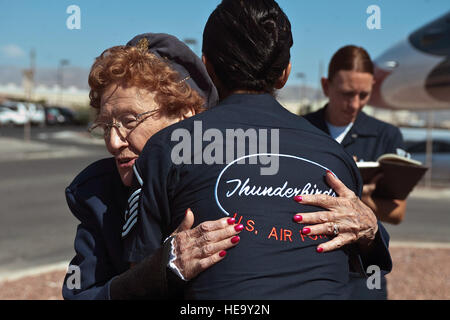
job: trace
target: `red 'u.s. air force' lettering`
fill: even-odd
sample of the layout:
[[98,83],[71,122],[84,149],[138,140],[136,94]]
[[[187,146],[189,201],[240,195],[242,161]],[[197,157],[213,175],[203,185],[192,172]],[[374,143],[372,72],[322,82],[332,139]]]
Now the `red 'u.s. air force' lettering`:
[[288,229],[286,229],[280,228],[279,230],[275,227],[274,226],[271,230],[271,231],[267,238],[270,239],[272,238],[279,241],[288,241],[292,242],[292,231]]
[[[293,242],[297,240],[304,242],[310,240],[316,241],[320,239],[327,238],[327,235],[303,235],[301,228],[298,232],[290,229],[273,226],[268,234],[266,238],[267,240],[283,242]],[[250,219],[244,220],[242,215],[238,217],[237,213],[234,213],[233,218],[237,219],[236,220],[236,224],[243,224],[246,231],[254,233],[256,235],[258,235],[257,225],[255,220]]]
[[[293,234],[294,234],[291,229],[272,227],[271,231],[267,237],[267,239],[270,239],[280,241],[286,241],[293,242]],[[307,240],[308,238],[314,241],[316,241],[320,239],[327,238],[326,235],[304,235],[301,230],[299,230],[300,240],[303,242]]]

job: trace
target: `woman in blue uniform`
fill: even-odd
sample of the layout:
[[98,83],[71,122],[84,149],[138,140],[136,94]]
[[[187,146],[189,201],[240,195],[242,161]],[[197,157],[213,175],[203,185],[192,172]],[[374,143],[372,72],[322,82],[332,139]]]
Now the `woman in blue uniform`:
[[[105,51],[95,62],[89,76],[91,105],[99,110],[95,126],[103,130],[106,146],[114,158],[100,160],[89,166],[78,175],[66,190],[67,202],[74,216],[80,221],[75,240],[76,256],[72,259],[70,268],[63,285],[63,295],[65,299],[129,299],[137,297],[157,299],[175,295],[177,287],[183,284],[180,278],[190,279],[206,268],[224,258],[221,252],[237,244],[235,236],[241,231],[235,229],[235,219],[224,219],[206,222],[190,230],[194,219],[192,211],[187,209],[183,221],[168,241],[132,269],[124,258],[121,237],[128,192],[132,174],[132,164],[139,154],[146,140],[156,131],[172,122],[216,104],[217,93],[202,63],[189,48],[176,38],[165,34],[145,34],[135,38],[126,46],[116,47]],[[157,86],[158,112],[154,112],[155,105],[147,104],[146,93],[135,88],[151,88]],[[206,255],[197,255],[196,251],[204,251],[208,249]],[[177,252],[177,256],[169,260],[172,251]]]
[[[153,135],[134,164],[134,191],[129,201],[139,198],[137,208],[128,208],[123,232],[125,249],[130,262],[137,263],[154,252],[182,219],[185,206],[193,208],[198,222],[225,217],[236,217],[246,228],[240,235],[240,244],[228,251],[227,258],[203,272],[190,282],[185,290],[185,297],[198,299],[349,299],[349,259],[360,257],[359,246],[346,246],[324,253],[315,248],[330,240],[330,234],[311,237],[292,220],[292,212],[298,211],[298,205],[292,200],[296,194],[321,194],[336,196],[338,192],[324,181],[326,172],[339,177],[353,195],[360,193],[362,186],[359,174],[352,158],[328,136],[307,122],[286,111],[273,97],[274,91],[283,87],[290,74],[290,48],[293,44],[289,20],[273,0],[224,0],[211,15],[205,27],[203,39],[203,60],[219,92],[221,102],[216,107],[165,128]],[[360,243],[374,241],[375,233],[368,232]],[[317,207],[304,205],[300,207],[304,213],[317,211]],[[339,235],[339,226],[335,224],[331,234]],[[386,264],[389,270],[390,258],[387,252]]]
[[[340,48],[333,56],[329,66],[328,77],[321,80],[324,93],[329,99],[328,104],[323,108],[313,113],[306,115],[305,118],[318,128],[329,135],[343,146],[347,153],[357,161],[377,161],[378,157],[386,153],[405,155],[402,135],[398,128],[367,115],[362,110],[370,98],[374,81],[374,67],[369,55],[363,48],[351,45]],[[372,183],[364,185],[362,199],[374,212],[380,221],[398,224],[403,220],[406,208],[406,200],[385,198],[376,193],[375,188],[376,177]],[[381,290],[368,290],[364,280],[355,274],[356,279],[354,282],[357,287],[354,298],[361,299],[386,299],[387,295],[385,278],[383,276]]]
[[[330,61],[328,77],[321,80],[324,93],[329,99],[328,104],[323,108],[313,113],[307,115],[304,117],[321,130],[330,135],[344,147],[346,151],[358,161],[377,161],[378,157],[386,153],[405,155],[403,140],[400,130],[396,127],[367,115],[362,110],[369,100],[372,91],[374,67],[369,55],[363,48],[350,45],[337,50]],[[364,186],[362,199],[375,213],[380,221],[398,224],[403,220],[406,207],[406,200],[388,199],[373,194],[374,184]]]

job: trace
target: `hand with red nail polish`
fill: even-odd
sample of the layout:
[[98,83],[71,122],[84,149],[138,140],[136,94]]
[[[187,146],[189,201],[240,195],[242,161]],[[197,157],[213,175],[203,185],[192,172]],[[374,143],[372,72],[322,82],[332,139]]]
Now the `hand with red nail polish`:
[[228,250],[239,243],[241,239],[238,235],[244,228],[243,224],[236,225],[236,218],[224,218],[213,221],[207,221],[200,224],[196,227],[192,228],[194,221],[194,215],[192,210],[188,209],[182,222],[178,228],[173,233],[172,247],[176,258],[173,263],[186,280],[190,280],[206,269],[218,262],[225,257]]
[[[302,229],[302,234],[311,236],[324,235],[329,236],[330,240],[321,244],[317,252],[326,252],[338,249],[348,244],[355,243],[363,250],[368,250],[378,230],[377,219],[373,211],[358,198],[355,193],[346,187],[331,171],[327,170],[325,179],[327,184],[335,191],[338,196],[336,197],[324,194],[306,194],[301,196],[301,204],[311,206],[321,207],[324,210],[313,212],[303,213],[294,215],[293,220],[306,226]],[[300,199],[298,195],[295,199],[298,203]]]

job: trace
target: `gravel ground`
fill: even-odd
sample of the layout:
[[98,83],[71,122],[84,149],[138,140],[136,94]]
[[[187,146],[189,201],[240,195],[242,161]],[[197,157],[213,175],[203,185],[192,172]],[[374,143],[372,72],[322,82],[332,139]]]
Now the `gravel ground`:
[[[391,248],[391,253],[394,265],[393,271],[387,276],[388,286],[388,295],[390,300],[425,300],[450,299],[450,249],[397,248]],[[62,299],[61,292],[61,284],[65,274],[65,270],[61,270],[42,274],[37,276],[32,276],[26,277],[13,281],[7,281],[0,283],[0,300],[58,300]]]
[[390,250],[394,266],[392,272],[387,275],[388,287],[388,298],[391,300],[401,300],[405,299],[410,300],[450,300],[450,249],[428,249],[423,248],[419,249],[405,248],[391,248]]

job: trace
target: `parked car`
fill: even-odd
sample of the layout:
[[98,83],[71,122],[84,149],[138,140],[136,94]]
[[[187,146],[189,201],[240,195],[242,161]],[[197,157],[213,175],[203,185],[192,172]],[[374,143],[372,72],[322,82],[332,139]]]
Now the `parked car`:
[[11,101],[7,100],[2,103],[3,107],[8,109],[15,113],[15,115],[3,116],[3,122],[9,122],[16,125],[23,125],[29,121],[32,125],[43,125],[45,122],[45,115],[44,108],[40,105],[35,103],[19,101]]
[[55,125],[62,124],[65,122],[65,118],[56,107],[45,107],[46,123],[48,125]]
[[18,107],[13,105],[7,105],[9,104],[5,105],[1,105],[0,108],[0,125],[4,126],[7,125],[24,125],[28,120],[28,118],[26,114],[22,112],[20,112]]
[[64,116],[65,120],[65,124],[77,124],[77,117],[76,112],[71,109],[64,107],[57,107],[60,113]]
[[61,125],[78,124],[78,121],[76,113],[72,110],[68,108],[59,106],[48,106],[45,108],[46,114],[46,123],[49,125],[54,125],[58,124]]
[[23,103],[28,110],[28,116],[31,124],[37,125],[41,125],[45,124],[45,112],[43,106],[39,104],[33,103]]

